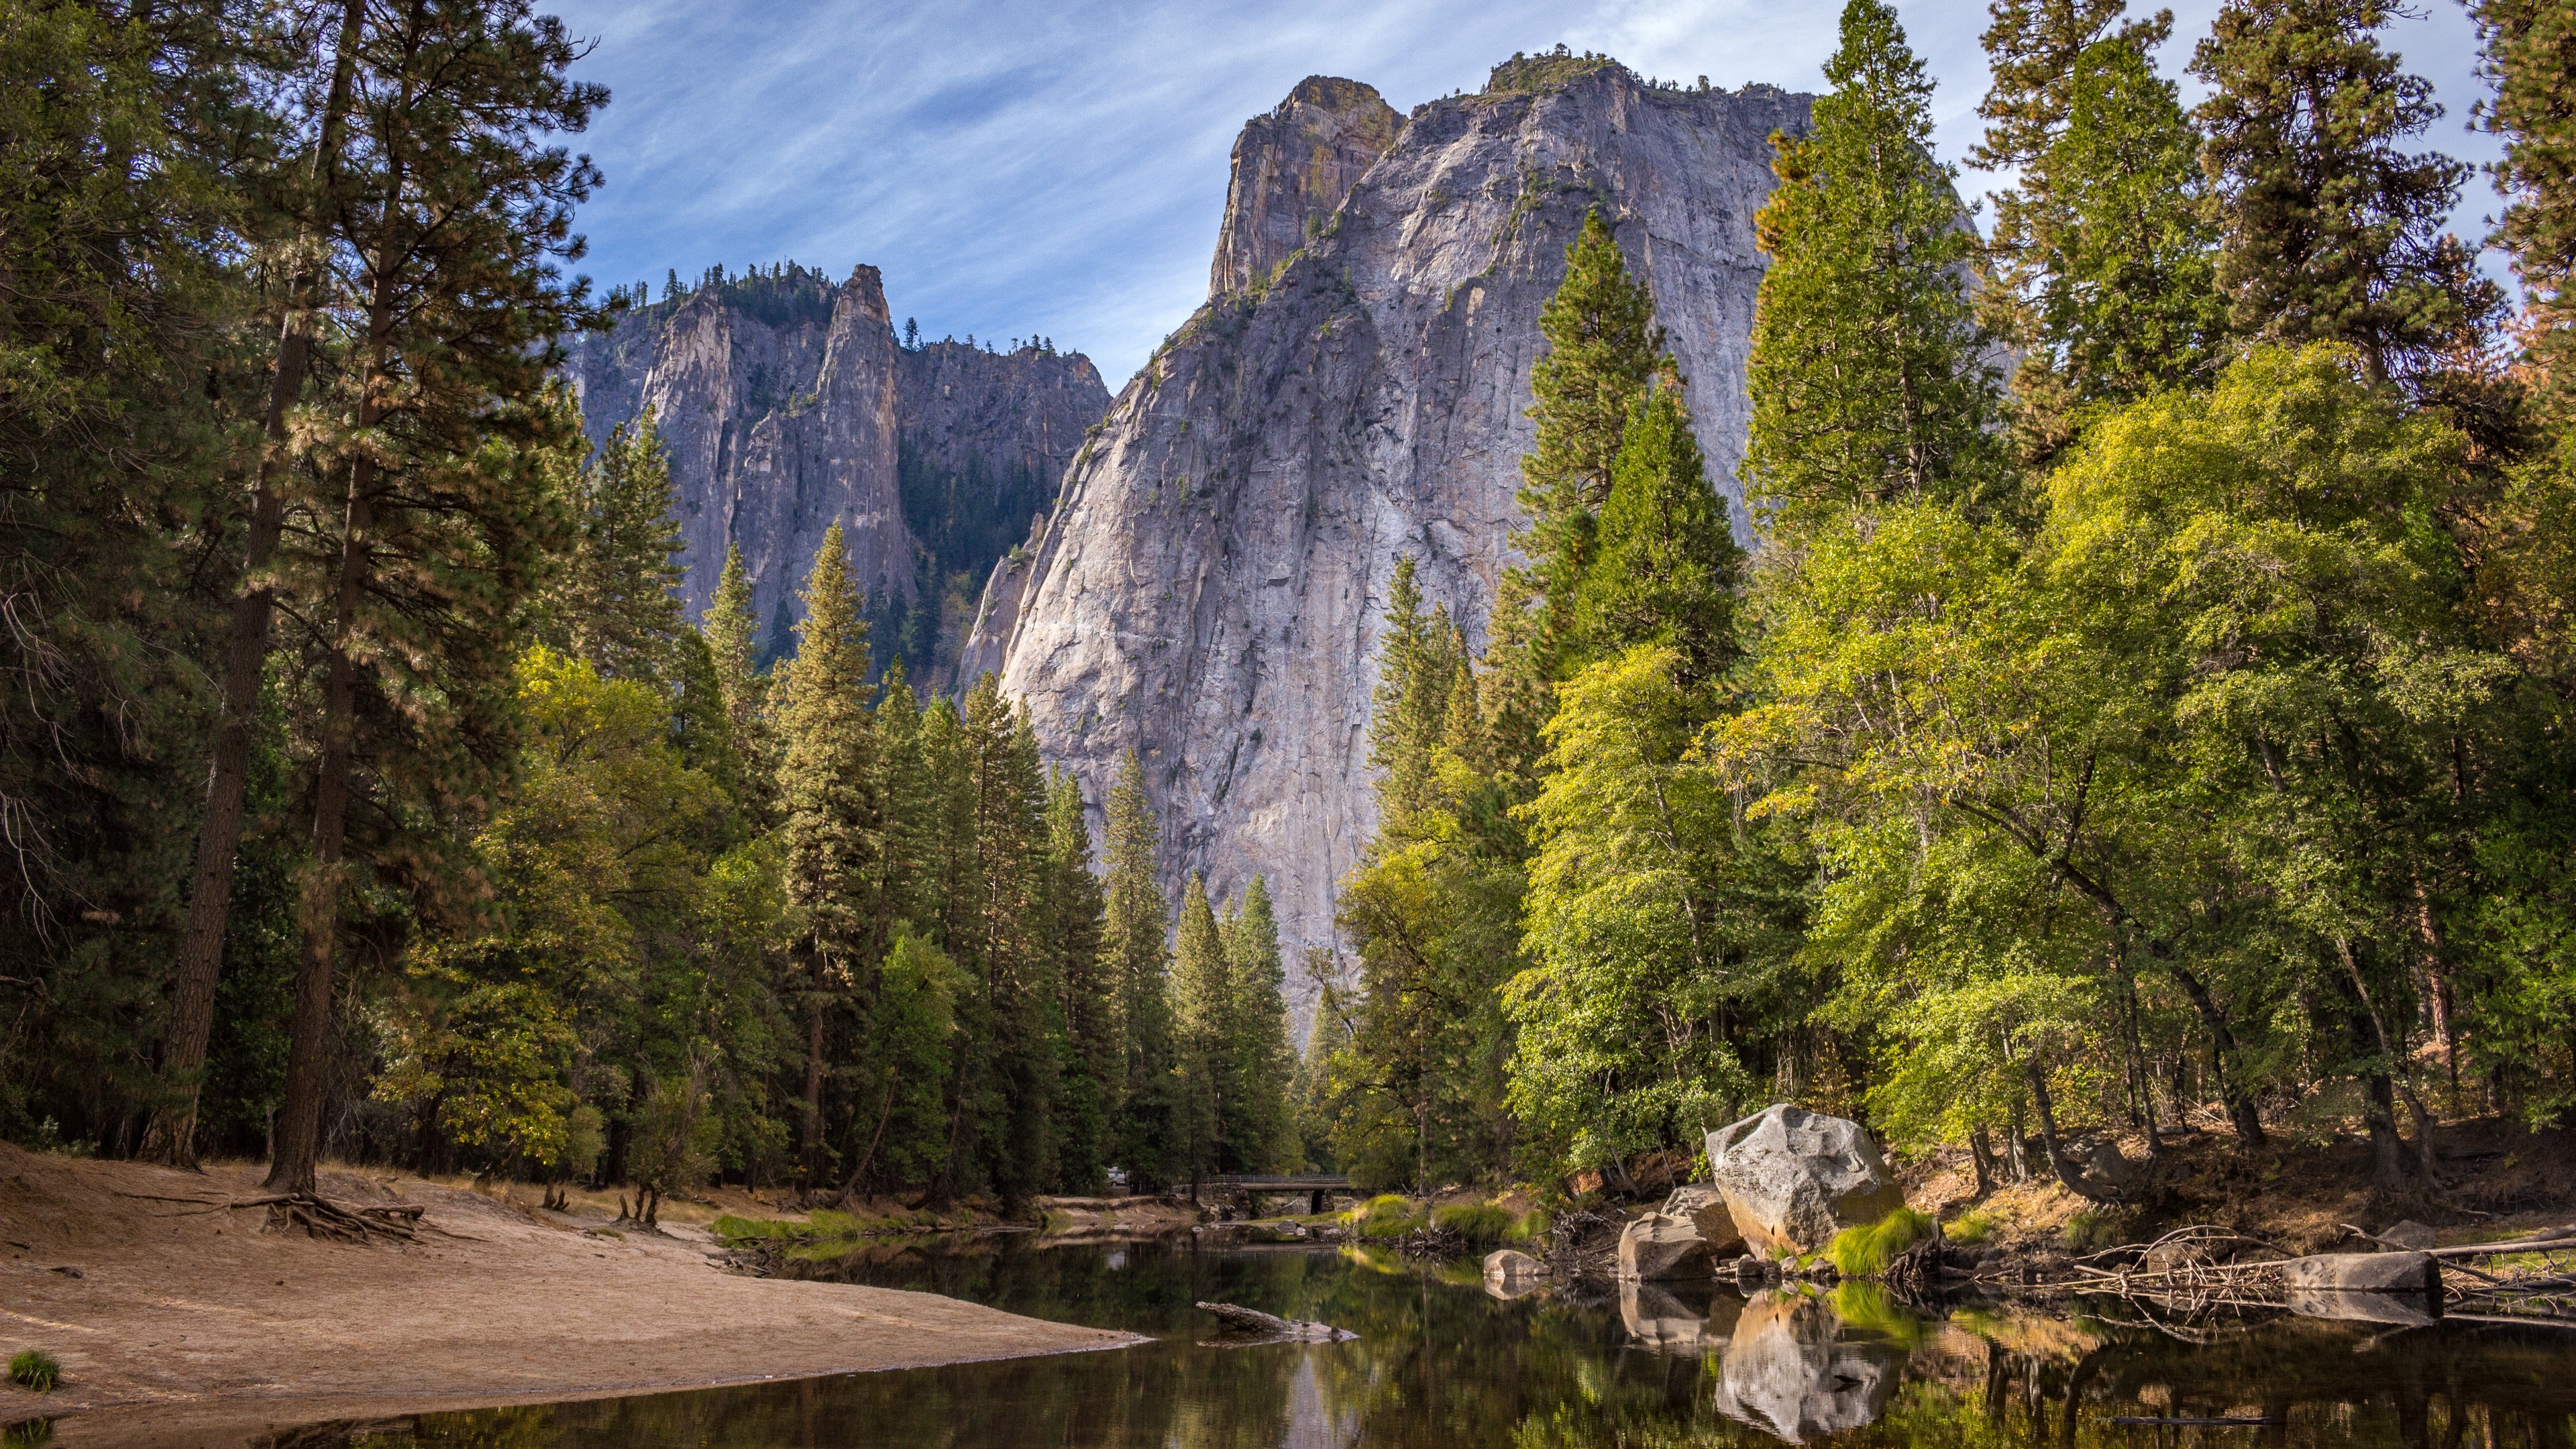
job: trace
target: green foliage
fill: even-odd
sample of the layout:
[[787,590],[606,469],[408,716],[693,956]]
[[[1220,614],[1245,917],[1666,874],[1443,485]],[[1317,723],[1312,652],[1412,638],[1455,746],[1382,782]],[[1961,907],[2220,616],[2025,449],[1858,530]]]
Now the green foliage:
[[51,1392],[58,1385],[61,1375],[60,1363],[52,1354],[40,1349],[30,1348],[19,1351],[9,1359],[7,1369],[10,1381],[37,1393]]
[[2096,1251],[2116,1245],[2120,1239],[2120,1226],[2109,1213],[2088,1209],[2076,1213],[2069,1217],[2062,1229],[2062,1239],[2068,1250],[2080,1253]]
[[672,682],[678,662],[672,655],[684,627],[677,592],[684,572],[675,560],[682,548],[667,457],[651,408],[632,423],[618,425],[581,473],[574,505],[580,518],[574,547],[546,602],[558,619],[553,634],[562,649],[588,662],[608,677],[653,682]]
[[1173,1074],[1178,1061],[1169,984],[1168,911],[1155,873],[1161,834],[1144,788],[1141,765],[1132,751],[1125,759],[1107,802],[1107,858],[1102,949],[1115,999],[1124,1060],[1115,1113],[1117,1161],[1126,1168],[1131,1191],[1142,1191],[1165,1180],[1166,1173],[1180,1168],[1182,1147]]
[[1940,1230],[1929,1217],[1913,1209],[1900,1207],[1877,1223],[1846,1228],[1835,1235],[1823,1254],[1846,1279],[1874,1278],[1883,1273],[1893,1260],[1916,1244],[1935,1235]]
[[1500,1235],[1505,1243],[1525,1245],[1534,1241],[1544,1241],[1553,1226],[1553,1216],[1544,1208],[1534,1208],[1515,1217]]
[[1981,1210],[1974,1210],[1962,1215],[1944,1228],[1944,1235],[1950,1241],[1965,1246],[1977,1246],[1986,1242],[1996,1234],[1999,1225],[1992,1215]]
[[2474,249],[2443,230],[2469,166],[2449,157],[2400,149],[2441,115],[2428,80],[2399,70],[2400,57],[2381,48],[2375,36],[2395,12],[2381,0],[2230,0],[2194,53],[2192,73],[2213,89],[2198,111],[2223,235],[2217,273],[2237,330],[2251,337],[2286,342],[2339,341],[2358,349],[2373,377],[2425,385],[2433,374],[2474,355],[2504,304],[2500,290],[2476,271]]
[[[1574,629],[1575,594],[1596,552],[1597,514],[1612,494],[1614,469],[1631,413],[1664,356],[1664,333],[1654,322],[1651,294],[1644,280],[1631,280],[1618,245],[1597,211],[1588,212],[1580,233],[1567,249],[1566,276],[1540,315],[1540,332],[1549,349],[1532,367],[1534,447],[1523,459],[1520,504],[1531,526],[1513,542],[1533,563],[1523,576],[1546,607],[1540,648],[1548,652],[1571,643],[1555,638]],[[1643,466],[1678,464],[1665,448]]]
[[2483,70],[2497,91],[2479,118],[2485,128],[2504,138],[2504,158],[2491,168],[2507,202],[2494,240],[2509,250],[2526,299],[2525,354],[2535,366],[2544,407],[2563,426],[2576,402],[2576,293],[2571,293],[2571,277],[2576,277],[2576,98],[2569,94],[2576,72],[2576,16],[2543,0],[2483,0],[2472,8],[2484,43]]
[[1840,45],[1825,68],[1833,90],[1816,102],[1812,128],[1802,137],[1775,136],[1777,185],[1756,219],[1757,238],[1772,260],[1759,290],[1747,375],[1753,407],[1741,476],[1759,528],[1791,547],[1846,507],[1911,499],[1954,501],[1990,513],[2010,503],[1991,426],[1996,404],[1983,331],[1974,321],[1967,268],[1976,243],[1952,188],[1952,170],[1931,158],[1931,83],[1884,0],[1850,0],[1842,15]]
[[1982,108],[1991,126],[1974,159],[1982,166],[2019,168],[2017,183],[1999,194],[1991,250],[1998,284],[1980,298],[2024,354],[2014,380],[2015,426],[2026,461],[2044,464],[2070,441],[2088,409],[2132,400],[2157,387],[2205,381],[2219,360],[2226,320],[2215,277],[2216,231],[2209,222],[2196,133],[2172,83],[2157,75],[2150,54],[2169,31],[2170,18],[2117,25],[2119,4],[2052,6],[2015,2],[2000,6],[1985,38],[1997,80]]
[[1475,1245],[1487,1245],[1503,1241],[1516,1225],[1516,1218],[1507,1207],[1497,1203],[1454,1203],[1435,1207],[1430,1216],[1431,1225],[1439,1230],[1456,1234]]
[[1594,560],[1573,593],[1573,629],[1591,658],[1615,657],[1642,645],[1669,650],[1678,687],[1688,691],[1712,682],[1732,664],[1738,652],[1733,606],[1742,558],[1727,524],[1724,507],[1704,476],[1701,453],[1675,389],[1669,385],[1636,398],[1612,470],[1612,485],[1600,513]]
[[1402,1239],[1421,1229],[1428,1220],[1415,1200],[1390,1192],[1371,1198],[1345,1215],[1345,1220],[1357,1237],[1368,1242],[1390,1242]]

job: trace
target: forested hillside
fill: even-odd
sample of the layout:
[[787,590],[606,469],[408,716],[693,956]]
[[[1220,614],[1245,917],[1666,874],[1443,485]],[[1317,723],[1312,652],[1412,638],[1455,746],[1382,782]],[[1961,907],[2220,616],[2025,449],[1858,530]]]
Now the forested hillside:
[[[1607,211],[1585,222],[1541,321],[1515,565],[1477,645],[1408,559],[1393,573],[1370,746],[1381,828],[1338,892],[1347,957],[1304,956],[1321,998],[1302,1064],[1288,1038],[1276,904],[1258,874],[1231,900],[1164,877],[1146,753],[1118,759],[1095,840],[1082,791],[991,676],[926,701],[892,653],[868,553],[835,511],[766,597],[739,555],[686,604],[668,420],[640,410],[593,443],[561,366],[638,298],[590,295],[572,215],[601,178],[566,147],[609,97],[566,76],[579,47],[520,0],[288,8],[0,1],[0,906],[0,1135],[53,1150],[161,1158],[266,1154],[275,1191],[309,1196],[324,1156],[677,1193],[710,1179],[937,1200],[1183,1183],[1213,1171],[1335,1165],[1371,1186],[1606,1177],[1775,1099],[1861,1116],[1903,1149],[1966,1145],[1983,1175],[2079,1174],[2069,1144],[2106,1131],[2370,1140],[2382,1186],[2435,1178],[2443,1120],[2488,1113],[2549,1125],[2576,1108],[2575,381],[2569,296],[2576,20],[2530,0],[2480,4],[2515,304],[2444,225],[2472,175],[2425,145],[2438,109],[2377,35],[2390,12],[2369,0],[2231,0],[2189,50],[2197,107],[2156,69],[2170,27],[2105,2],[1995,5],[1982,166],[2014,170],[1981,237],[1931,146],[1931,85],[1885,0],[1851,0],[1811,128],[1776,136],[1739,478],[1757,537],[1740,548],[1693,428],[1678,345]],[[737,299],[786,323],[883,324],[881,294],[781,268]],[[1016,506],[1034,475],[957,472],[923,440],[909,482]],[[966,512],[921,544],[950,572],[1009,538],[1009,516]],[[1621,75],[1596,88],[1695,116],[1716,102]],[[903,365],[947,387],[968,359],[908,340]],[[1497,75],[1582,77],[1610,63],[1557,54]]]
[[[1230,905],[1154,875],[1156,825],[1133,781],[1111,798],[1105,879],[1074,786],[1039,760],[1024,718],[987,683],[926,704],[878,652],[841,524],[797,567],[792,650],[770,649],[739,556],[728,560],[702,618],[685,617],[670,452],[649,410],[591,440],[559,371],[566,342],[631,310],[641,289],[589,294],[571,214],[601,178],[548,136],[579,132],[608,96],[565,78],[579,47],[524,4],[353,4],[305,9],[33,3],[0,6],[0,174],[7,178],[0,255],[10,705],[0,717],[0,809],[11,845],[0,975],[0,1132],[31,1145],[187,1162],[207,1153],[271,1155],[273,1187],[309,1194],[322,1156],[682,1192],[715,1176],[829,1192],[1030,1193],[1102,1187],[1113,1162],[1144,1186],[1293,1155],[1276,930],[1259,881]],[[779,327],[831,313],[820,277],[789,268],[712,286]],[[925,552],[953,569],[1028,520],[958,511]]]
[[2365,1132],[2380,1187],[2438,1182],[2438,1118],[2497,1112],[2546,1126],[2576,1106],[2576,962],[2566,951],[2576,830],[2575,668],[2564,622],[2576,576],[2576,395],[2567,366],[2572,26],[2564,12],[2508,0],[2476,6],[2496,94],[2478,120],[2504,138],[2502,247],[2525,289],[2519,317],[2445,222],[2471,171],[2421,146],[2441,111],[2376,36],[2393,12],[2368,0],[2232,0],[2188,57],[2209,98],[2188,110],[2154,63],[2171,26],[2106,3],[1994,5],[1981,166],[2016,170],[1986,241],[1959,223],[1952,168],[1933,157],[1929,79],[1884,0],[1851,0],[1810,133],[1774,138],[1780,184],[1757,220],[1770,261],[1755,321],[1743,483],[1759,546],[1740,553],[1715,508],[1648,294],[1597,217],[1544,320],[1522,553],[1481,655],[1399,575],[1373,729],[1383,829],[1340,899],[1359,962],[1318,1019],[1302,1112],[1311,1139],[1375,1182],[1607,1173],[1778,1099],[1863,1117],[1903,1147],[1967,1144],[1980,1177],[2054,1173],[2086,1191],[2066,1142],[2077,1134],[2230,1130],[2241,1147]]

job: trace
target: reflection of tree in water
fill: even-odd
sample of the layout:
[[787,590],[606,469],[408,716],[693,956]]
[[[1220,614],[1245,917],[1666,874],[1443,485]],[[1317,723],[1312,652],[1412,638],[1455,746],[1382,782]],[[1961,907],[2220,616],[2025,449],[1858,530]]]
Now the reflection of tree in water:
[[[1137,1349],[533,1408],[422,1417],[409,1442],[495,1449],[749,1449],[754,1446],[1264,1449],[1428,1449],[1510,1444],[1520,1449],[1671,1449],[1821,1441],[1858,1446],[2181,1445],[2239,1432],[2112,1425],[2114,1415],[2273,1416],[2286,1426],[2242,1442],[2291,1445],[2576,1446],[2576,1335],[2453,1324],[2404,1332],[2293,1319],[2255,1325],[2202,1346],[2087,1319],[1965,1309],[1925,1320],[1870,1289],[1743,1298],[1708,1285],[1566,1286],[1516,1302],[1487,1297],[1472,1271],[1440,1273],[1391,1257],[1293,1249],[1195,1252],[1185,1243],[1063,1246],[986,1239],[964,1251],[872,1250],[855,1258],[798,1264],[797,1273],[952,1294],[1015,1312],[1158,1335]],[[1216,1347],[1201,1298],[1338,1324],[1363,1335],[1353,1344]],[[406,1440],[379,1432],[354,1441],[389,1448]]]

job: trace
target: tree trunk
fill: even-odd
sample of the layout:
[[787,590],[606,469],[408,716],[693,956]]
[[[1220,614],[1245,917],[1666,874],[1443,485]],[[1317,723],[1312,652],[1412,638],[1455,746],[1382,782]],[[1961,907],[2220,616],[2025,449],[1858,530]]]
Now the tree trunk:
[[[378,476],[376,455],[362,449],[352,461],[341,551],[334,598],[319,759],[315,776],[312,854],[299,908],[302,939],[284,1093],[268,1186],[275,1193],[313,1193],[320,1142],[320,1117],[329,1039],[347,806],[354,763],[356,663],[350,652],[370,563],[373,492]],[[391,231],[395,205],[387,204],[387,237],[377,248],[369,310],[367,360],[361,379],[356,421],[362,433],[381,424],[393,388],[391,374],[398,301]],[[392,196],[402,194],[402,167],[392,167]]]
[[2150,953],[2183,989],[2211,1034],[2214,1066],[2221,1096],[2229,1110],[2241,1151],[2263,1147],[2268,1140],[2260,1123],[2258,1109],[2236,1066],[2237,1046],[2224,1014],[2199,978],[2176,960],[2170,948],[2159,949],[2150,944]]
[[1984,1126],[1977,1126],[1968,1136],[1976,1182],[1975,1195],[1980,1198],[1991,1192],[1995,1184],[1996,1165],[1988,1131]]
[[2044,1066],[2038,1054],[2034,1053],[2025,1060],[2025,1072],[2030,1083],[2044,1149],[2052,1171],[2061,1184],[2081,1198],[2093,1202],[2117,1202],[2119,1195],[2092,1186],[2083,1181],[2080,1166],[2071,1162],[2063,1148],[2056,1124]]
[[374,477],[373,461],[363,455],[353,462],[325,692],[321,758],[316,772],[312,856],[299,909],[302,933],[286,1078],[275,1155],[265,1186],[275,1193],[312,1193],[315,1189],[321,1109],[331,1025],[333,982],[347,805],[353,766],[355,665],[349,650],[366,569],[369,499]]
[[[252,735],[273,610],[274,593],[262,576],[281,536],[284,510],[276,482],[286,463],[286,420],[307,375],[313,331],[311,312],[323,272],[318,253],[302,259],[288,289],[262,434],[263,452],[256,468],[245,552],[244,589],[233,605],[225,643],[220,705],[188,899],[188,911],[158,1068],[172,1097],[156,1108],[144,1139],[143,1155],[173,1166],[194,1168],[196,1120],[243,818]],[[336,175],[364,10],[363,0],[347,0],[312,164],[327,193]]]
[[803,1183],[805,1191],[810,1191],[820,1182],[822,1167],[821,1094],[824,1071],[823,1051],[825,1003],[819,991],[809,1000],[808,1055],[803,1111],[804,1131],[804,1154]]

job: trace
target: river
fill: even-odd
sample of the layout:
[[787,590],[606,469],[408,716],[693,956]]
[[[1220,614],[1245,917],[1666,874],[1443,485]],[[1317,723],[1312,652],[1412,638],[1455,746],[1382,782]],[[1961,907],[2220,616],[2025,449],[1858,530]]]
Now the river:
[[[1216,1248],[1178,1241],[1068,1243],[1012,1236],[871,1248],[847,1259],[791,1264],[799,1275],[943,1293],[1033,1316],[1135,1331],[1154,1340],[1129,1350],[741,1386],[625,1399],[426,1415],[405,1423],[298,1435],[299,1446],[576,1446],[580,1449],[728,1449],[732,1446],[1255,1449],[1643,1449],[1791,1443],[1928,1446],[2028,1445],[2576,1446],[2576,1331],[2452,1322],[2410,1328],[2264,1316],[2146,1326],[2115,1304],[2077,1315],[1993,1305],[1915,1312],[1857,1284],[1830,1293],[1744,1296],[1720,1287],[1577,1285],[1505,1300],[1486,1291],[1472,1264],[1429,1266],[1379,1252],[1291,1246]],[[1219,1339],[1198,1300],[1225,1301],[1354,1330],[1353,1343],[1233,1345]]]

